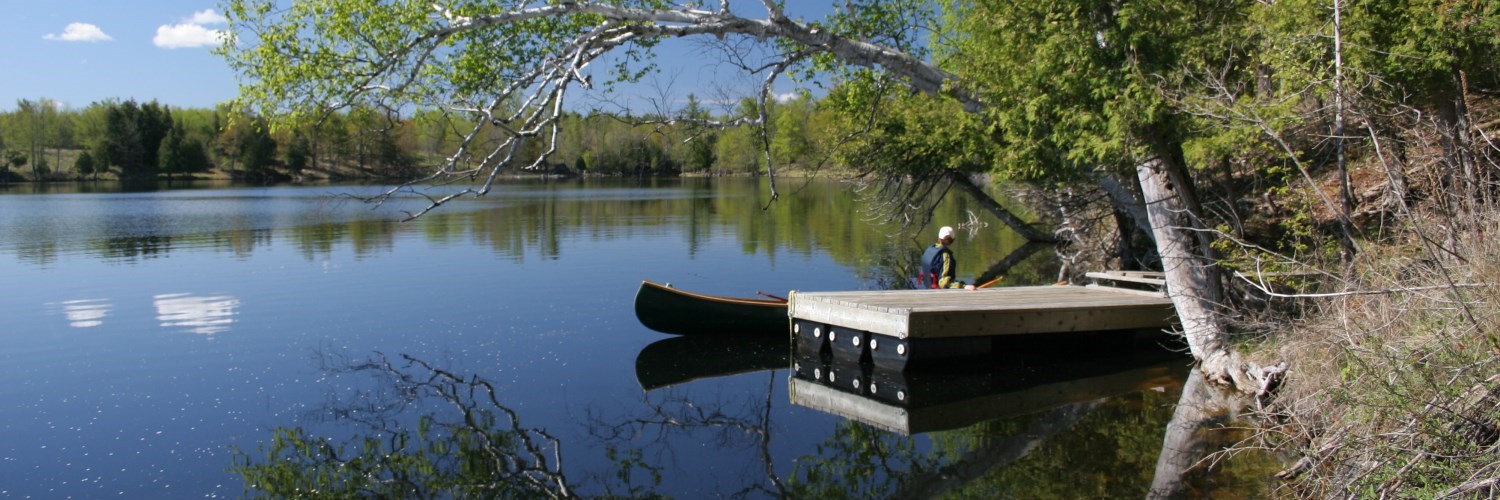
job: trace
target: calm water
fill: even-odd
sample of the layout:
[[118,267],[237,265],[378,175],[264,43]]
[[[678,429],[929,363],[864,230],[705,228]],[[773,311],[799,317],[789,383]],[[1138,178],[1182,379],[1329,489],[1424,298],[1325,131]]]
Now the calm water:
[[[335,196],[372,191],[370,187],[197,188],[140,192],[81,192],[74,186],[0,188],[0,483],[0,498],[241,496],[248,484],[271,489],[331,471],[350,475],[355,456],[382,457],[420,481],[441,482],[445,471],[503,477],[522,496],[561,490],[583,495],[660,493],[681,498],[732,496],[1142,496],[1152,482],[1163,437],[1186,372],[1186,361],[1157,352],[1084,360],[1014,357],[974,366],[893,376],[926,401],[960,401],[949,408],[909,408],[911,416],[944,423],[913,425],[914,436],[890,432],[821,409],[794,405],[788,388],[799,382],[783,344],[683,342],[643,328],[633,316],[632,297],[642,278],[712,294],[882,288],[900,280],[902,260],[930,238],[889,238],[846,185],[825,181],[781,185],[781,201],[761,211],[769,192],[763,180],[507,184],[483,200],[459,202],[414,222],[397,222],[406,202],[374,208]],[[962,275],[972,277],[1022,244],[993,220],[958,241]],[[1044,250],[1008,275],[1007,285],[1047,282],[1055,270]],[[961,222],[972,209],[957,200],[937,218]],[[322,442],[303,453],[279,446]],[[493,460],[475,470],[480,454]]]

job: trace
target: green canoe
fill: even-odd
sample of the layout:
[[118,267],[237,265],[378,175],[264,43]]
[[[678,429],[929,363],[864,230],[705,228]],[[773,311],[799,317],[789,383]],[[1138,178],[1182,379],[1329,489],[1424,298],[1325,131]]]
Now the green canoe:
[[731,298],[692,293],[644,280],[635,298],[635,312],[640,322],[650,329],[665,333],[687,335],[788,336],[787,301],[781,299]]

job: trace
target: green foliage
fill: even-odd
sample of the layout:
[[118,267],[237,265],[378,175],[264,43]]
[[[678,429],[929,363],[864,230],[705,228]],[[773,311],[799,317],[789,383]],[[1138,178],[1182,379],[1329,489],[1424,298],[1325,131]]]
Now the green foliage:
[[248,108],[295,123],[322,112],[319,102],[342,101],[357,105],[358,90],[351,92],[346,86],[354,82],[357,87],[392,83],[369,81],[369,75],[377,73],[372,66],[380,64],[383,54],[395,52],[408,41],[404,29],[411,24],[425,24],[428,6],[416,1],[381,3],[339,0],[295,3],[283,9],[271,1],[248,0],[228,2],[224,6],[226,16],[237,33],[253,33],[256,38],[247,40],[229,36],[217,51],[225,56],[234,70],[247,77],[240,98]]
[[[932,2],[917,0],[853,0],[840,2],[828,19],[812,22],[824,29],[855,39],[864,40],[923,58],[930,52],[928,38],[934,34],[928,31],[939,25],[939,14]],[[868,68],[848,66],[834,54],[818,51],[812,55],[800,77],[806,80],[816,80],[820,72],[833,72],[838,80],[847,81],[868,73]],[[789,41],[776,40],[777,47],[785,51],[802,49]]]
[[680,115],[686,120],[681,132],[687,142],[682,151],[680,162],[683,166],[683,171],[700,172],[709,170],[716,163],[715,148],[719,137],[717,133],[708,129],[698,122],[712,119],[707,110],[703,109],[694,94],[688,94],[687,102]]
[[870,498],[896,491],[904,474],[912,474],[934,469],[942,462],[939,456],[926,456],[915,451],[915,440],[852,421],[844,421],[837,424],[833,436],[817,446],[817,456],[800,459],[787,486],[791,497],[798,498]]
[[[1493,2],[1469,1],[1446,2],[1442,1],[1386,2],[1356,0],[1344,4],[1344,35],[1349,49],[1345,56],[1349,66],[1370,75],[1375,75],[1429,103],[1442,98],[1457,95],[1460,90],[1455,77],[1457,72],[1466,72],[1479,85],[1496,85],[1496,58],[1500,53],[1500,30],[1500,7]],[[1301,23],[1311,23],[1332,17],[1325,5],[1322,13],[1313,12],[1313,5],[1302,8]],[[1303,32],[1318,32],[1305,24],[1301,27]]]
[[8,150],[4,152],[4,158],[7,168],[19,168],[24,166],[27,164],[28,160],[27,156],[22,152],[14,150]]
[[92,156],[88,151],[84,151],[79,154],[75,160],[73,167],[80,177],[88,177],[96,172],[96,166]]
[[241,161],[242,170],[254,176],[264,172],[274,162],[277,143],[270,135],[269,128],[266,123],[259,121],[252,121],[247,124],[238,136],[236,145],[242,156]]
[[238,450],[232,471],[244,478],[247,491],[278,497],[350,498],[356,497],[411,498],[475,497],[494,498],[524,498],[548,493],[526,482],[501,480],[515,472],[506,468],[504,461],[495,459],[495,454],[513,452],[516,445],[509,434],[489,429],[495,424],[493,414],[476,414],[476,427],[443,427],[429,417],[422,417],[415,432],[404,431],[389,439],[370,437],[342,444],[334,443],[309,435],[301,428],[276,428],[270,444],[262,447],[263,459]]
[[34,176],[39,179],[45,179],[51,174],[51,169],[46,157],[37,157],[35,161],[31,163]]
[[294,173],[300,172],[307,168],[312,146],[304,136],[300,134],[293,134],[285,153],[285,162],[289,170]]
[[[561,471],[560,443],[543,430],[522,428],[519,415],[499,402],[492,384],[478,377],[461,377],[405,355],[401,367],[382,357],[329,369],[369,375],[385,387],[379,394],[400,394],[401,401],[371,401],[371,393],[358,393],[360,409],[370,413],[357,421],[369,425],[366,433],[341,442],[311,434],[300,428],[275,428],[269,443],[262,444],[257,454],[236,450],[231,471],[243,477],[247,493],[282,498],[546,498],[573,497],[575,487]],[[610,449],[606,455],[616,466],[616,483],[624,485],[632,497],[655,498],[649,491],[660,483],[660,468],[645,464],[638,453]],[[421,408],[419,418],[399,418],[389,408]],[[648,482],[635,482],[637,470],[646,472]],[[334,414],[361,413],[343,408],[331,408]]]
[[[638,449],[629,449],[623,450],[613,445],[606,445],[605,454],[607,460],[615,465],[613,479],[618,483],[625,486],[628,491],[626,495],[613,494],[608,496],[613,497],[625,496],[631,498],[668,498],[651,492],[650,488],[660,484],[663,477],[663,466],[650,463],[644,457],[644,453]],[[647,476],[645,483],[638,482],[637,473],[643,473]]]
[[168,131],[159,148],[157,170],[168,174],[169,178],[173,175],[183,171],[183,139],[180,124]]
[[756,173],[761,171],[762,158],[760,141],[756,132],[745,128],[736,128],[720,133],[716,142],[714,156],[716,157],[715,168],[721,171],[732,173]]
[[802,93],[795,99],[775,106],[773,134],[770,146],[774,159],[783,164],[804,163],[812,150],[807,125],[813,106],[810,94]]
[[947,4],[948,21],[958,33],[942,49],[942,59],[989,105],[985,110],[996,144],[995,166],[1017,178],[1069,178],[1082,170],[1096,167],[1122,169],[1154,154],[1155,141],[1181,141],[1189,137],[1172,105],[1158,89],[1159,81],[1172,81],[1184,63],[1200,55],[1197,48],[1219,46],[1218,39],[1228,36],[1216,27],[1235,22],[1240,13],[1236,4],[1219,2],[1127,3],[1117,4],[1086,1],[1068,2],[987,2]]
[[204,145],[196,138],[190,137],[182,141],[178,155],[180,163],[179,170],[186,173],[201,172],[206,170],[211,166]]
[[[246,82],[241,88],[240,103],[272,119],[275,129],[339,108],[388,105],[392,107],[443,100],[487,107],[498,90],[518,79],[535,81],[538,61],[553,56],[576,36],[597,26],[601,19],[593,15],[530,18],[474,30],[444,31],[447,22],[434,14],[432,3],[416,0],[374,3],[360,0],[324,0],[297,2],[283,9],[266,0],[231,0],[224,7],[234,34],[217,51]],[[651,69],[651,40],[641,40],[625,48],[610,81],[595,82],[607,86],[615,81],[634,81]],[[456,16],[475,16],[495,13],[500,5],[486,0],[471,0],[444,4]],[[663,2],[639,1],[621,3],[654,8],[667,7]]]
[[835,155],[842,164],[867,174],[876,173],[883,177],[943,177],[950,171],[983,172],[991,168],[988,161],[994,154],[994,144],[987,140],[984,127],[977,116],[964,112],[959,104],[949,99],[921,94],[902,93],[895,95],[886,94],[875,81],[866,79],[847,83],[833,90],[821,105],[833,110],[836,118],[834,136],[849,138]]
[[0,123],[0,135],[6,136],[3,142],[8,142],[11,149],[23,151],[29,158],[32,178],[45,179],[48,175],[44,156],[49,148],[58,149],[70,145],[72,140],[70,122],[63,117],[64,109],[58,101],[43,98],[34,100],[21,99],[16,102],[16,111]]
[[106,106],[104,136],[101,141],[107,164],[120,167],[122,177],[135,178],[145,178],[154,177],[159,166],[158,157],[161,143],[173,125],[170,110],[154,101],[141,105],[131,100]]

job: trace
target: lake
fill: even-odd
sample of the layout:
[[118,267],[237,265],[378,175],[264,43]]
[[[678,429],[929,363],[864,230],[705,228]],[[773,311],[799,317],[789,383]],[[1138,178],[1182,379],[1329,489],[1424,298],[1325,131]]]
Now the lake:
[[[904,433],[791,402],[796,360],[784,342],[697,342],[650,331],[634,318],[632,297],[643,279],[702,293],[750,297],[799,290],[877,289],[898,286],[939,225],[962,225],[956,246],[961,276],[972,278],[1025,243],[965,199],[947,200],[920,236],[896,236],[847,183],[783,178],[774,204],[766,181],[754,179],[587,180],[506,183],[484,198],[453,203],[412,222],[400,221],[419,201],[408,197],[375,208],[347,197],[378,192],[379,186],[244,187],[208,183],[130,192],[112,185],[0,186],[0,484],[0,498],[225,497],[306,486],[325,492],[426,494],[482,477],[502,479],[480,490],[505,496],[661,494],[678,498],[875,496],[1142,497],[1149,488],[1191,361],[1159,348],[1087,358],[1025,353],[891,376],[930,406],[894,408],[913,423]],[[1005,285],[1049,284],[1058,271],[1050,250],[1042,250],[1007,273]],[[1195,493],[1254,489],[1255,475],[1199,471],[1189,481]]]

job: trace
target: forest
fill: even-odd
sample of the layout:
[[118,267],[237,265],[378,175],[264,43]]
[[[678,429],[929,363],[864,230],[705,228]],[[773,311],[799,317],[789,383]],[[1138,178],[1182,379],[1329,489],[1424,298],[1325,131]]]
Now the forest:
[[[81,109],[68,109],[50,98],[20,99],[10,111],[0,112],[0,179],[7,182],[118,179],[230,178],[252,182],[280,182],[326,180],[409,180],[459,146],[462,137],[457,131],[474,125],[432,108],[388,113],[370,107],[333,112],[315,122],[273,130],[264,118],[226,104],[213,109],[177,108],[159,103],[112,100],[93,103]],[[634,116],[595,110],[565,113],[559,120],[561,135],[558,150],[549,156],[546,173],[568,175],[753,175],[762,171],[758,130],[750,128],[711,130],[685,123],[665,124],[660,116]],[[827,136],[833,111],[805,92],[771,105],[771,145],[782,168],[836,167],[821,148],[835,139]],[[751,98],[721,104],[725,114],[714,116],[710,107],[689,94],[680,114],[708,119],[721,118],[755,105]],[[536,140],[524,147],[538,150],[543,144]],[[536,175],[534,169],[516,175]]]

